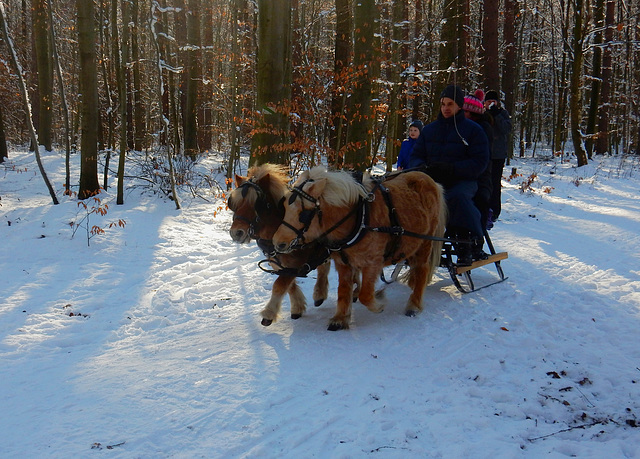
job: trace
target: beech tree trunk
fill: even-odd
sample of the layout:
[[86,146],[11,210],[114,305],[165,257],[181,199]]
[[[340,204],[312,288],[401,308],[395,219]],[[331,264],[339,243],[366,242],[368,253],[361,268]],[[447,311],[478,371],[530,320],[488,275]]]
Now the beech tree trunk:
[[289,111],[291,96],[292,67],[291,62],[291,0],[258,0],[259,31],[257,65],[257,111],[251,147],[250,165],[257,165],[267,162],[279,164],[287,164],[290,143],[289,132]]
[[37,125],[38,139],[43,147],[48,151],[52,151],[52,129],[53,113],[52,109],[53,93],[53,64],[49,28],[50,28],[47,4],[47,0],[32,0],[32,18],[34,30],[34,36],[38,83],[38,121]]
[[81,160],[80,181],[78,195],[78,199],[86,199],[99,193],[100,189],[98,178],[98,131],[100,123],[98,112],[99,107],[96,57],[95,13],[93,1],[76,0],[77,12],[78,44],[80,68],[80,87],[82,96],[81,103]]
[[354,7],[354,57],[353,62],[354,72],[351,82],[353,90],[351,98],[352,102],[349,108],[347,142],[344,160],[344,167],[348,169],[363,171],[371,164],[371,146],[373,114],[371,108],[374,64],[374,25],[377,9],[374,0],[359,0]]

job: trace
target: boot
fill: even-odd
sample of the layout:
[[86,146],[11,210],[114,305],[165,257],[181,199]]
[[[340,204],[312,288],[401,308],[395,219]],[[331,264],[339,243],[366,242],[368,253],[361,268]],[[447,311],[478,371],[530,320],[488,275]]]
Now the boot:
[[468,242],[458,242],[454,244],[456,251],[457,256],[457,260],[456,264],[459,266],[467,266],[471,265],[473,261],[472,256],[472,244],[467,241],[471,240],[471,236],[469,232],[464,230],[458,230],[455,234],[456,239],[460,241],[466,241]]
[[471,248],[471,256],[474,261],[479,260],[486,260],[489,256],[483,250],[484,241],[483,238],[475,238],[473,244]]

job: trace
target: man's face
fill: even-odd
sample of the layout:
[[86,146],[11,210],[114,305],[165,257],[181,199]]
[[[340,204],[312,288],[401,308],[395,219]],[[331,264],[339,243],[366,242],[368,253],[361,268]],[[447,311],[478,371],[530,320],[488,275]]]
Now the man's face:
[[420,130],[417,127],[413,126],[409,128],[409,137],[413,139],[417,139],[418,138],[420,134]]
[[441,98],[441,112],[444,118],[449,118],[457,113],[460,109],[453,99],[447,97]]
[[498,101],[491,99],[487,100],[485,100],[484,103],[485,107],[487,110],[494,106],[498,106]]

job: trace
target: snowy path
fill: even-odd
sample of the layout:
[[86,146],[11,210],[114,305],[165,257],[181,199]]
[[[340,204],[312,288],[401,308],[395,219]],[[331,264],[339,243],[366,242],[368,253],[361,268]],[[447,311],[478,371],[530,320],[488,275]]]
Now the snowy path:
[[[410,290],[402,284],[387,287],[385,312],[375,315],[356,303],[350,331],[328,332],[325,327],[334,310],[336,278],[332,271],[329,299],[319,309],[310,305],[304,318],[292,322],[286,300],[281,321],[262,328],[258,314],[267,298],[273,277],[255,268],[260,255],[255,245],[235,246],[228,236],[229,212],[213,218],[211,204],[191,200],[180,213],[152,197],[122,207],[110,206],[109,217],[126,219],[127,227],[93,240],[89,249],[79,236],[71,241],[65,225],[75,212],[75,202],[41,208],[42,196],[18,200],[21,177],[0,178],[1,216],[16,223],[1,226],[0,357],[2,364],[0,440],[0,457],[114,457],[383,458],[606,457],[640,457],[640,430],[632,425],[640,415],[640,270],[638,178],[616,179],[600,176],[593,183],[571,184],[572,169],[550,177],[539,163],[520,163],[520,170],[534,170],[555,188],[551,193],[520,194],[516,183],[505,187],[503,217],[491,233],[498,250],[510,251],[503,265],[508,281],[464,297],[456,291],[443,269],[426,292],[424,313],[413,319],[401,315]],[[310,302],[314,279],[300,280]]]

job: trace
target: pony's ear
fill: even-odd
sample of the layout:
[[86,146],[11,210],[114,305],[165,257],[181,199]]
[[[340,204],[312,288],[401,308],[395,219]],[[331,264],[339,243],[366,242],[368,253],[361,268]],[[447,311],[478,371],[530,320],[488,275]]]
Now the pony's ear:
[[235,177],[236,187],[238,187],[248,179],[235,173]]
[[322,194],[325,189],[327,183],[327,179],[326,178],[322,178],[312,182],[311,181],[306,191],[311,195],[317,198],[318,197]]
[[260,188],[264,190],[268,190],[271,179],[271,177],[269,173],[267,173],[256,182]]

